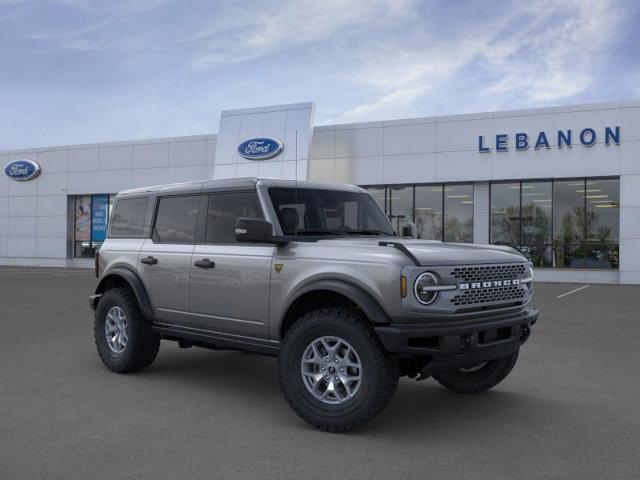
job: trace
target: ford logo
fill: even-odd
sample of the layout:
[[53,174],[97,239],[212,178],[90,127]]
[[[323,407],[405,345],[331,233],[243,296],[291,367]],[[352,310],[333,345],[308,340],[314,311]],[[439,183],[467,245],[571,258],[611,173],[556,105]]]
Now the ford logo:
[[20,181],[27,181],[37,177],[41,170],[39,164],[31,160],[25,159],[13,161],[6,165],[4,171],[7,176],[13,180]]
[[244,158],[252,160],[264,160],[277,156],[283,149],[283,144],[278,140],[270,138],[255,138],[244,141],[237,148],[238,153]]

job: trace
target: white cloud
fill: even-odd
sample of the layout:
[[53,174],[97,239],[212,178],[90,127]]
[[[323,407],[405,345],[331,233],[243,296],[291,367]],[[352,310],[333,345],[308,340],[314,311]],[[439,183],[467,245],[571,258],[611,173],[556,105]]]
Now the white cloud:
[[[518,91],[524,92],[529,99],[537,103],[547,103],[560,101],[579,94],[588,89],[593,81],[593,69],[598,53],[615,38],[615,30],[621,18],[612,7],[611,2],[603,0],[590,2],[572,1],[559,5],[548,2],[537,2],[526,13],[530,15],[538,14],[531,23],[527,24],[515,35],[497,42],[498,49],[510,49],[509,54],[498,56],[487,55],[501,78],[485,88],[484,93],[491,95],[500,95],[505,97]],[[566,11],[571,15],[559,22],[553,22],[554,18],[562,18]]]
[[[461,23],[458,34],[445,39],[426,37],[420,48],[407,49],[399,42],[388,42],[382,49],[378,44],[360,54],[363,59],[362,66],[351,76],[370,89],[369,99],[344,112],[339,121],[371,120],[373,115],[401,115],[411,103],[428,95],[437,95],[439,89],[450,90],[453,85],[469,82],[477,85],[476,100],[483,105],[495,105],[508,104],[513,96],[519,95],[520,100],[537,105],[559,102],[585,92],[593,82],[594,68],[599,53],[616,38],[616,30],[622,18],[609,0],[600,0],[588,2],[573,0],[559,3],[543,0],[526,5],[518,2],[503,10],[504,14],[496,17],[488,27],[483,25],[481,20],[470,18]],[[463,69],[474,68],[467,77],[463,77]],[[476,75],[486,78],[473,80]]]
[[[530,1],[454,2],[447,0],[291,0],[203,1],[151,0],[129,1],[53,0],[47,3],[0,0],[3,45],[0,60],[12,67],[5,69],[0,97],[7,112],[0,124],[11,146],[89,141],[118,138],[171,135],[215,130],[217,111],[246,105],[315,100],[319,122],[346,122],[539,106],[568,102],[640,98],[635,25],[639,7],[634,3],[615,3],[605,0]],[[60,130],[42,129],[39,137],[34,137],[33,118],[39,118],[42,125],[57,125]]]
[[336,40],[342,31],[359,26],[372,25],[375,21],[403,16],[412,3],[407,0],[359,0],[348,2],[341,0],[325,0],[317,2],[304,2],[291,0],[280,2],[271,9],[246,9],[252,13],[232,17],[232,23],[222,25],[215,23],[209,28],[197,33],[194,44],[200,43],[199,52],[193,60],[194,67],[204,69],[261,57],[282,50],[330,39]]

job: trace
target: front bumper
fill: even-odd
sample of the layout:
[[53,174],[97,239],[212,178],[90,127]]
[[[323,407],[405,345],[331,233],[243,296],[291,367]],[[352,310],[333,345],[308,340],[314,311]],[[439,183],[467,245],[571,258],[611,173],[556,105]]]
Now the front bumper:
[[426,357],[430,359],[429,368],[430,372],[467,367],[513,353],[528,339],[533,324],[538,320],[538,310],[531,308],[527,308],[516,313],[496,318],[485,318],[451,324],[397,324],[375,327],[375,331],[387,351],[402,357]]

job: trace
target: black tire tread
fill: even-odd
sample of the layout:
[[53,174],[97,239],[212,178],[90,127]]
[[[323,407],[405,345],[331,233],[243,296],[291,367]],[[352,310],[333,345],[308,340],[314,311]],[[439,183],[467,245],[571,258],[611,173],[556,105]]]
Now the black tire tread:
[[[160,338],[152,329],[149,321],[145,318],[140,309],[135,295],[131,289],[124,287],[108,289],[101,298],[94,316],[94,341],[100,357],[104,365],[114,373],[128,373],[138,371],[147,367],[154,361],[158,353],[160,345]],[[129,333],[128,347],[120,358],[116,360],[110,355],[108,347],[102,340],[103,335],[104,321],[98,317],[107,312],[102,312],[101,306],[114,297],[124,308],[128,315]]]
[[393,396],[397,388],[399,379],[399,371],[397,362],[390,358],[364,316],[355,312],[351,309],[340,307],[331,307],[310,312],[302,317],[290,328],[285,337],[294,336],[296,332],[310,323],[321,322],[323,318],[330,317],[338,319],[364,337],[365,341],[371,345],[375,355],[382,359],[385,366],[376,372],[376,376],[384,387],[377,389],[366,410],[360,412],[348,421],[340,424],[309,417],[299,406],[296,398],[291,398],[285,385],[285,379],[281,372],[285,368],[284,361],[284,355],[280,354],[279,361],[278,376],[281,389],[287,401],[296,414],[313,426],[321,430],[332,432],[345,432],[361,425],[371,419],[384,409]]

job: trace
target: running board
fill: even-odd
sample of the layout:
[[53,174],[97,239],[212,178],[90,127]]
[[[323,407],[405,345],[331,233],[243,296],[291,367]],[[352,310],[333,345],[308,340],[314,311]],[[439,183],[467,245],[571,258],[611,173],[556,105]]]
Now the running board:
[[248,351],[270,355],[278,355],[280,348],[280,342],[274,340],[270,340],[212,331],[185,326],[154,322],[151,327],[163,337],[168,339],[175,340],[184,339],[213,346],[219,349],[238,350]]

